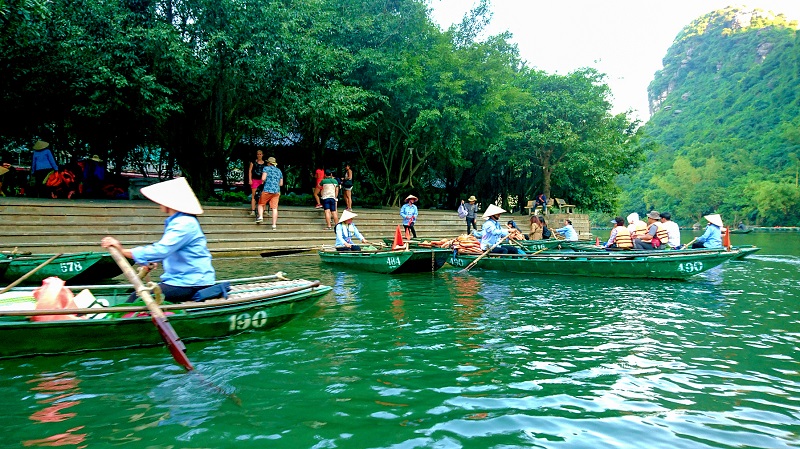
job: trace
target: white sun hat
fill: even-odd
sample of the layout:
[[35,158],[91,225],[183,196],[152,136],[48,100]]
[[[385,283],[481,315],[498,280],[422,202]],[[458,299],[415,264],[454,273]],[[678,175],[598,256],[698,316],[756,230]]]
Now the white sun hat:
[[720,227],[723,227],[723,222],[720,215],[718,214],[710,214],[703,217],[711,223]]
[[337,223],[341,223],[352,218],[357,217],[357,214],[347,210],[345,210]]
[[639,221],[640,217],[639,217],[638,213],[634,212],[627,216],[627,220],[629,223],[633,223],[637,221]]
[[492,216],[494,215],[498,215],[506,212],[505,210],[493,204],[490,204],[485,211],[482,216],[483,218],[487,218]]
[[147,186],[140,189],[141,194],[156,203],[177,211],[193,215],[199,215],[204,212],[197,198],[185,178],[180,177],[174,179]]

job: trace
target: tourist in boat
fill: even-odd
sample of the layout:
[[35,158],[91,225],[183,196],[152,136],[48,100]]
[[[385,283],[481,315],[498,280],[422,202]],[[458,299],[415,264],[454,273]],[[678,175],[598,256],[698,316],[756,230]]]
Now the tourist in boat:
[[476,203],[477,199],[473,194],[468,199],[466,205],[462,199],[462,204],[466,212],[465,221],[466,219],[466,226],[467,234],[470,234],[471,230],[477,230],[476,219],[478,208]]
[[509,230],[509,240],[527,240],[528,236],[524,234],[520,228],[519,228],[514,220],[510,220],[505,224]]
[[647,223],[641,220],[639,215],[635,211],[627,216],[627,220],[629,224],[628,227],[629,230],[632,235],[638,234],[642,234],[646,233],[648,228]]
[[486,220],[480,231],[474,231],[473,235],[479,239],[482,252],[486,251],[493,247],[491,253],[504,254],[524,254],[517,247],[506,245],[497,245],[499,240],[509,235],[509,229],[499,223],[500,215],[507,211],[491,203],[487,208],[483,215]]
[[703,235],[697,238],[692,245],[692,248],[722,248],[722,235],[721,235],[723,224],[720,214],[711,214],[703,217],[709,222]]
[[544,216],[539,216],[539,220],[542,227],[542,239],[550,239],[552,236],[552,232],[547,225]]
[[529,240],[542,240],[543,228],[542,223],[538,215],[531,215],[529,220],[530,222],[530,227]]
[[361,247],[353,243],[353,236],[363,243],[368,243],[367,241],[359,231],[353,222],[353,219],[358,215],[345,209],[335,228],[336,238],[335,246],[337,251],[360,251]]
[[634,245],[630,232],[625,225],[625,220],[619,216],[610,222],[615,225],[611,231],[610,236],[603,248],[606,248],[632,249]]
[[415,225],[418,214],[418,209],[415,203],[419,199],[413,195],[408,195],[405,200],[405,204],[400,208],[400,215],[403,220],[403,226],[407,236],[408,236],[409,230],[414,239],[417,237],[415,229]]
[[668,233],[661,223],[661,216],[659,212],[655,211],[651,211],[647,216],[647,232],[634,234],[634,248],[648,250],[659,249],[668,242]]
[[680,242],[680,229],[677,223],[671,220],[671,214],[668,212],[662,212],[660,215],[660,220],[664,228],[666,228],[668,235],[668,246],[672,249],[679,249],[681,245]]
[[555,230],[556,233],[564,236],[564,239],[568,241],[578,241],[578,233],[574,228],[571,220],[565,219],[564,226]]
[[[141,188],[142,195],[160,205],[160,210],[168,216],[165,222],[164,234],[158,242],[149,245],[125,249],[116,238],[109,236],[103,238],[100,245],[105,248],[116,247],[126,258],[132,258],[136,263],[144,265],[161,262],[163,270],[159,284],[165,301],[173,302],[189,301],[196,292],[215,284],[215,271],[212,265],[212,258],[207,246],[207,241],[196,216],[203,213],[203,209],[186,180],[181,177]],[[128,301],[133,302],[136,297],[135,292]]]
[[256,150],[256,157],[255,161],[250,162],[247,177],[247,182],[251,189],[251,209],[250,216],[255,216],[256,214],[257,193],[258,187],[262,185],[263,183],[261,176],[266,163],[263,159],[263,150]]

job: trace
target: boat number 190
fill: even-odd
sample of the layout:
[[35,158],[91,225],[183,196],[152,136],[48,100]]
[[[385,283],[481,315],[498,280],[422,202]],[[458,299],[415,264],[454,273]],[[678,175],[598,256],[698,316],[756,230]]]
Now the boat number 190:
[[687,262],[679,264],[678,271],[688,273],[699,272],[703,270],[703,263],[698,261],[693,262]]
[[229,317],[230,324],[229,329],[230,331],[239,330],[245,330],[251,327],[256,328],[260,328],[267,324],[268,319],[266,311],[261,310],[253,314],[252,316],[248,313],[234,314]]
[[59,264],[62,273],[77,272],[83,271],[82,270],[82,266],[80,262],[64,262]]

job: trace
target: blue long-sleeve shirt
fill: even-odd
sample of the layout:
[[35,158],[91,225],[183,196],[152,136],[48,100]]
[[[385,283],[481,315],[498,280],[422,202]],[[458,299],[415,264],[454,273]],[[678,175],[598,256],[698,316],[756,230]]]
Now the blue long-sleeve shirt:
[[497,243],[499,239],[508,235],[510,231],[495,220],[490,218],[483,225],[481,231],[473,231],[474,236],[480,239],[481,249],[485,251]]
[[58,171],[58,166],[50,150],[48,149],[41,150],[37,150],[33,152],[33,157],[31,167],[31,173],[35,172],[39,170],[52,169],[50,170]]
[[563,227],[556,229],[555,232],[564,235],[566,241],[578,241],[578,234],[575,230],[572,225],[567,225]]
[[197,217],[179,212],[166,219],[164,234],[158,242],[150,245],[136,247],[131,250],[135,262],[142,264],[153,262],[161,262],[164,270],[160,281],[168,285],[186,287],[211,285],[215,283],[215,271],[212,265],[212,258],[207,246],[207,240],[201,229]]
[[355,237],[360,241],[365,239],[354,224],[339,223],[336,227],[336,239],[335,246],[340,247],[344,247],[346,246],[345,242],[352,245],[353,243],[353,237]]
[[400,215],[403,219],[403,225],[408,225],[412,220],[415,222],[418,215],[418,209],[416,205],[410,203],[406,203],[401,207],[400,211]]
[[721,228],[714,224],[709,224],[706,229],[703,235],[697,238],[697,242],[703,243],[706,248],[722,248],[721,232]]

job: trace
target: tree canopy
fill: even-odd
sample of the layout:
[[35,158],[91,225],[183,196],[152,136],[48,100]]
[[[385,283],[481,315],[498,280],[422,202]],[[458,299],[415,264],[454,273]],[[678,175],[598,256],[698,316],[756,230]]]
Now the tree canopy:
[[588,68],[565,75],[549,74],[526,67],[509,35],[482,36],[492,16],[489,0],[480,1],[458,24],[445,31],[434,25],[424,0],[359,1],[353,0],[54,0],[47,2],[12,0],[0,9],[0,105],[11,119],[0,123],[0,138],[5,149],[27,146],[39,138],[52,142],[57,156],[98,154],[118,169],[155,164],[166,168],[165,177],[179,169],[202,199],[213,194],[213,179],[232,180],[230,170],[245,167],[258,148],[276,157],[287,175],[288,188],[309,189],[313,168],[323,166],[336,169],[349,162],[363,186],[360,193],[365,202],[391,205],[412,192],[427,206],[455,207],[459,199],[474,194],[483,202],[507,205],[545,191],[588,209],[613,210],[617,195],[616,176],[637,166],[640,159],[635,125],[626,114],[612,115],[604,76]]

